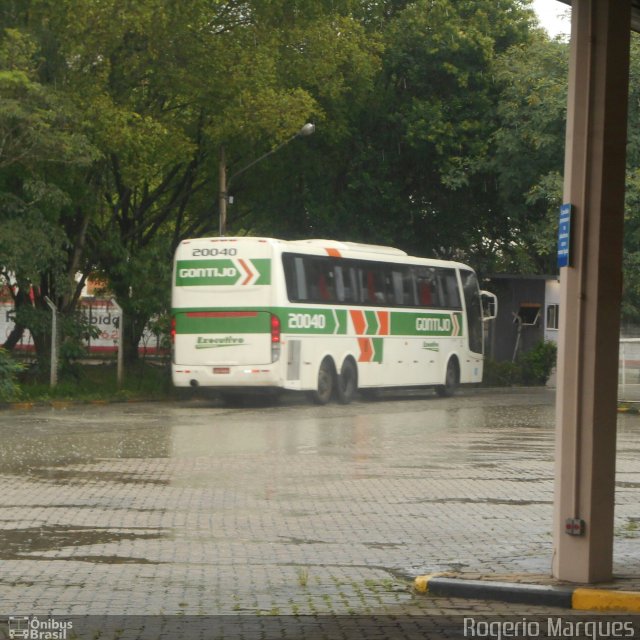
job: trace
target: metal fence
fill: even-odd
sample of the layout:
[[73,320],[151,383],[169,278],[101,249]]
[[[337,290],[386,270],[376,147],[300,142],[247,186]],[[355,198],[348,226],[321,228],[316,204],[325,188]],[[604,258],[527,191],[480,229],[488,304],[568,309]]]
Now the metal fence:
[[618,399],[620,402],[635,403],[640,403],[640,338],[620,338],[619,353]]

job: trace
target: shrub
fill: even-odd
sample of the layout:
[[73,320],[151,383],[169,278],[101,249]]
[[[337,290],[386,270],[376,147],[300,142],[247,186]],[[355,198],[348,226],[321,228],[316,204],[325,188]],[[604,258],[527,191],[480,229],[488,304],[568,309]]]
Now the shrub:
[[545,385],[552,371],[556,364],[557,354],[557,345],[553,342],[541,340],[532,349],[522,355],[520,359],[520,363],[522,368],[522,382],[526,385]]
[[486,359],[484,365],[483,385],[491,387],[497,387],[512,386],[521,382],[521,368],[518,364],[507,361],[498,362],[491,359]]
[[20,388],[18,384],[17,377],[18,373],[23,369],[23,365],[13,359],[9,353],[0,347],[0,401],[6,401],[18,398],[20,395]]
[[489,359],[485,359],[483,382],[484,386],[509,386],[522,384],[527,385],[545,385],[556,363],[557,348],[555,343],[547,341],[540,341],[529,351],[521,355],[516,362],[505,361],[499,362]]

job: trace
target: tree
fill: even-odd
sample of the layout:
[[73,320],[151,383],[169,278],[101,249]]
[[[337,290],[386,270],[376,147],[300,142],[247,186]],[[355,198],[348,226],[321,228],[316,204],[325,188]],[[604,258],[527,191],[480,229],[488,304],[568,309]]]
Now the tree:
[[[201,0],[187,3],[146,0],[125,7],[117,0],[95,3],[65,0],[53,7],[45,0],[33,0],[31,16],[44,18],[33,30],[46,36],[50,62],[46,71],[51,81],[66,88],[81,116],[82,130],[102,154],[93,167],[98,202],[89,216],[87,247],[125,311],[129,359],[135,357],[138,339],[152,310],[168,305],[169,265],[173,248],[182,237],[210,232],[217,226],[214,206],[219,148],[224,147],[232,164],[237,158],[254,157],[292,134],[307,120],[324,116],[314,91],[339,86],[342,65],[350,65],[363,43],[348,13],[352,3],[284,2],[224,2]],[[313,72],[323,74],[307,85],[302,80],[311,59],[318,63]]]
[[557,268],[555,264],[558,213],[562,198],[562,174],[564,158],[568,72],[568,45],[560,40],[550,40],[540,32],[528,42],[510,48],[496,61],[495,72],[500,88],[497,126],[492,138],[491,164],[497,177],[500,208],[504,213],[504,232],[497,253],[496,269],[529,273],[554,273]]
[[82,175],[95,156],[95,151],[74,125],[73,110],[62,93],[39,82],[37,77],[38,49],[30,35],[14,28],[5,28],[0,35],[0,141],[0,219],[4,231],[0,237],[0,277],[9,288],[16,307],[16,327],[4,345],[12,349],[26,327],[31,330],[39,356],[46,359],[49,347],[47,314],[44,296],[50,296],[57,300],[65,313],[74,307],[79,291],[75,281],[75,273],[79,269],[78,254],[72,243],[81,244],[82,239],[72,235],[68,223],[82,198]]
[[[325,236],[398,245],[413,253],[446,257],[479,256],[487,237],[504,233],[493,166],[488,163],[499,95],[493,68],[497,57],[512,45],[527,40],[533,27],[533,15],[516,2],[424,0],[412,3],[388,2],[367,4],[359,29],[370,56],[340,67],[360,71],[360,82],[345,81],[350,90],[319,94],[318,100],[327,116],[326,131],[319,125],[319,135],[303,144],[292,145],[246,187],[261,191],[262,200],[252,199],[251,230],[276,229],[279,236]],[[277,212],[269,221],[267,211]]]

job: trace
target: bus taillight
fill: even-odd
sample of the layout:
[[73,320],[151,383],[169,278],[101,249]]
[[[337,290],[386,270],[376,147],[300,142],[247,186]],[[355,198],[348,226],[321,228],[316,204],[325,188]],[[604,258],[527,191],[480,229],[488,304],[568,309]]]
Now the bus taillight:
[[276,315],[272,314],[270,322],[271,332],[271,359],[273,363],[278,360],[280,355],[281,335],[281,323],[279,317]]
[[176,320],[175,316],[172,316],[170,326],[170,334],[171,342],[173,343],[175,342],[176,332]]
[[281,324],[278,316],[274,315],[271,315],[271,343],[279,343],[281,335]]

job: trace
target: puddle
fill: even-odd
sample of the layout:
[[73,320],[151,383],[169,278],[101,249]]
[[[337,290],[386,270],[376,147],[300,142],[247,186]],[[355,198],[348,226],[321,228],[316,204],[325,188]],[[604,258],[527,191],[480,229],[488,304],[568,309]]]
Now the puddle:
[[0,559],[7,560],[24,558],[37,559],[31,554],[44,553],[69,547],[75,548],[85,546],[113,543],[125,541],[145,539],[159,539],[165,537],[163,530],[146,528],[142,529],[109,529],[88,527],[43,525],[39,527],[5,530],[0,530]]

